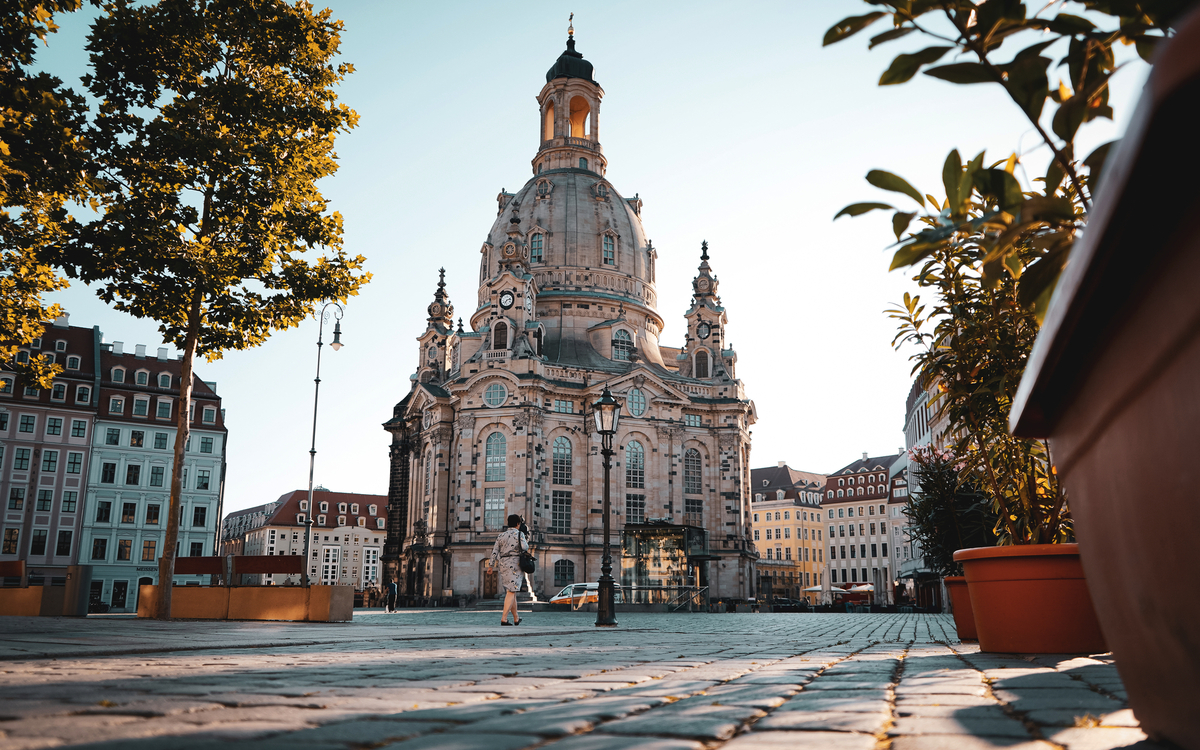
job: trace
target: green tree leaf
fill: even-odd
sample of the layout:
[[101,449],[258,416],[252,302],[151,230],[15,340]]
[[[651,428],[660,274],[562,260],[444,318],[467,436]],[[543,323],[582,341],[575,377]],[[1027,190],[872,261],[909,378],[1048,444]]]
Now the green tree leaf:
[[922,193],[902,178],[892,173],[881,170],[871,170],[866,177],[867,181],[874,186],[886,190],[905,194],[912,198],[921,206],[925,205]]
[[974,187],[984,196],[994,200],[1003,211],[1012,214],[1018,211],[1024,200],[1020,186],[1014,176],[1005,170],[992,168],[978,171],[974,176]]
[[822,46],[826,46],[843,40],[852,36],[887,14],[878,10],[861,16],[847,17],[830,28],[823,37]]
[[881,209],[894,209],[892,205],[876,202],[862,202],[848,205],[837,213],[834,218],[834,221],[844,215],[853,217],[861,215],[872,210]]
[[942,186],[946,188],[946,202],[950,207],[950,213],[957,214],[965,196],[959,194],[959,185],[961,181],[963,170],[962,157],[958,155],[958,149],[955,149],[946,155],[946,161],[942,165]]
[[881,44],[903,37],[916,30],[913,26],[896,28],[872,37],[869,44],[868,49],[872,49]]
[[916,74],[922,65],[933,63],[942,57],[952,47],[942,46],[933,46],[912,54],[901,54],[896,57],[888,68],[882,75],[879,81],[880,86],[900,84],[909,80]]
[[936,78],[958,84],[993,83],[1002,82],[985,66],[979,63],[964,62],[938,66],[925,70],[923,74]]
[[898,212],[893,217],[893,230],[898,241],[902,239],[902,235],[916,215],[915,211],[911,213]]

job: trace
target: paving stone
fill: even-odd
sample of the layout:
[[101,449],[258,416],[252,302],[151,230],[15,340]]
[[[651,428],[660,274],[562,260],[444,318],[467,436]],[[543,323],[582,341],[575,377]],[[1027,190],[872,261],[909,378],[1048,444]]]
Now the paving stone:
[[800,711],[776,712],[756,722],[755,730],[826,730],[873,733],[880,730],[889,717],[889,711],[884,710],[876,712]]
[[891,683],[891,679],[853,680],[841,680],[825,679],[825,675],[822,675],[805,686],[805,690],[809,691],[816,690],[836,690],[840,691],[859,690],[876,690],[889,687]]
[[1030,711],[1044,709],[1078,709],[1105,713],[1125,707],[1119,702],[1084,688],[1057,689],[1051,688],[1026,688],[1018,690],[993,690],[995,697],[1018,711]]
[[703,750],[704,746],[698,742],[679,739],[661,739],[650,737],[603,735],[587,735],[566,738],[543,746],[555,750]]
[[953,706],[941,705],[935,706],[915,704],[904,704],[895,706],[895,714],[899,717],[908,716],[938,718],[952,718],[960,716],[970,718],[1002,718],[1007,716],[998,702],[989,705],[973,706]]
[[997,689],[1044,688],[1080,688],[1080,682],[1074,679],[1069,675],[1058,672],[1037,672],[1028,674],[1018,675],[1010,677],[996,677],[992,679],[992,688]]
[[983,706],[996,705],[997,701],[986,696],[954,694],[934,694],[910,693],[896,696],[896,706],[922,705],[944,706],[948,705],[959,706]]
[[605,733],[659,735],[690,738],[715,739],[726,739],[732,736],[746,720],[762,716],[763,712],[753,708],[736,706],[693,706],[677,710],[673,704],[657,711],[601,725],[597,731]]
[[886,693],[871,693],[867,691],[848,691],[837,693],[826,691],[822,693],[812,693],[802,692],[782,704],[776,711],[823,711],[873,713],[886,709],[888,705]]
[[706,690],[704,695],[723,705],[739,705],[765,709],[779,706],[789,697],[801,689],[799,685],[747,685],[735,683],[729,683]]
[[358,720],[329,724],[313,729],[308,729],[291,732],[273,739],[306,745],[330,743],[351,743],[365,745],[396,741],[452,728],[453,724],[442,722],[414,722],[382,720]]
[[877,741],[873,735],[845,732],[813,731],[754,731],[739,736],[722,746],[722,750],[789,750],[793,748],[815,748],[821,750],[874,750]]
[[741,676],[732,681],[735,683],[762,684],[805,684],[813,678],[815,672],[809,671],[782,671],[778,672],[757,672]]
[[1028,738],[1029,734],[1024,725],[1015,719],[1006,717],[968,717],[964,716],[944,717],[910,717],[897,717],[888,731],[890,735],[961,735]]
[[382,746],[382,750],[517,750],[539,744],[544,741],[540,737],[533,735],[479,734],[436,734],[407,740]]
[[993,750],[1002,748],[1004,750],[1058,750],[1055,745],[1039,740],[1022,740],[1017,738],[995,737],[976,737],[968,735],[914,735],[893,738],[889,750]]
[[1051,742],[1065,746],[1069,750],[1109,750],[1115,748],[1123,748],[1144,741],[1149,745],[1156,744],[1149,742],[1144,732],[1137,728],[1117,727],[1096,727],[1094,728],[1069,728],[1043,732],[1045,738]]
[[953,694],[982,696],[987,694],[987,687],[979,683],[972,684],[955,682],[940,684],[936,683],[912,684],[905,682],[895,687],[896,696],[917,694],[926,695],[942,695]]

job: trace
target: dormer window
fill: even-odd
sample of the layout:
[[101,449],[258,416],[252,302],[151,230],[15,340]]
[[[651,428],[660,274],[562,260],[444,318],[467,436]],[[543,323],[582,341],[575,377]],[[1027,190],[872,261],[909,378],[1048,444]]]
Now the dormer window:
[[374,504],[368,505],[368,510],[369,514],[373,516],[377,515],[377,510],[378,506]]
[[328,512],[329,506],[328,502],[322,501],[319,506],[321,512],[324,513]]
[[376,524],[377,528],[381,530],[385,528],[385,519],[381,518],[376,518]]
[[357,525],[360,527],[365,527],[366,525],[366,518],[361,516],[357,518]]
[[113,368],[112,373],[112,381],[116,383],[121,383],[125,382],[125,370],[122,368]]
[[163,373],[158,376],[158,387],[165,389],[169,389],[171,385],[171,378],[170,374]]
[[615,241],[613,237],[609,235],[605,235],[602,242],[603,252],[603,265],[615,266]]
[[322,526],[326,525],[326,516],[324,515],[319,515],[317,519],[318,525]]
[[66,368],[70,370],[78,370],[80,367],[81,361],[80,357],[76,356],[67,356]]
[[633,342],[630,334],[626,331],[618,329],[614,332],[612,342],[612,359],[618,361],[629,361],[631,355],[633,351]]
[[148,372],[143,370],[136,373],[136,384],[144,386],[148,384],[148,379],[149,375]]
[[350,505],[350,513],[357,515],[359,512],[359,504],[355,503]]
[[338,526],[345,526],[346,524],[346,517],[342,515],[338,515]]
[[65,352],[67,348],[67,342],[64,340],[57,340],[55,343],[55,350],[59,352]]
[[496,322],[493,332],[493,349],[498,350],[503,350],[508,349],[508,326],[503,322]]
[[543,253],[544,239],[542,233],[533,233],[530,238],[530,261],[539,263],[543,261]]
[[343,502],[338,504],[338,509],[339,513],[345,513],[347,509],[347,504]]

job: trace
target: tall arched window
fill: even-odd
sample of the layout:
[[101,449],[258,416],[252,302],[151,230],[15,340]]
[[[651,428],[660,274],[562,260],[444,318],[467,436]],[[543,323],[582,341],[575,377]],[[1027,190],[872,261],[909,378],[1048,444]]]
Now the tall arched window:
[[554,139],[554,123],[555,109],[552,101],[546,105],[543,130],[543,141]]
[[493,349],[500,350],[508,349],[508,326],[503,322],[496,322],[493,332]]
[[709,355],[706,350],[702,349],[696,352],[695,361],[695,378],[706,378],[710,377]]
[[700,494],[702,490],[702,470],[701,457],[699,451],[692,447],[685,452],[684,459],[684,494]]
[[530,262],[543,262],[543,235],[540,233],[534,233],[530,239]]
[[633,350],[632,338],[628,332],[619,329],[614,332],[612,342],[612,359],[619,361],[628,361]]
[[432,449],[425,454],[424,461],[424,492],[426,495],[430,494],[431,480],[431,475],[433,459]]
[[644,448],[638,440],[630,440],[626,447],[626,487],[631,488],[645,488],[645,455]]
[[580,157],[579,162],[579,168],[586,170],[588,169],[588,159]]
[[575,577],[574,562],[570,560],[561,559],[554,562],[554,583],[555,587],[564,587],[575,582]]
[[569,439],[565,437],[558,437],[553,441],[552,456],[552,484],[570,485],[572,481],[572,447]]
[[602,242],[603,255],[602,260],[604,265],[615,265],[615,243],[613,237],[605,235]]
[[487,438],[485,456],[485,481],[489,482],[496,481],[504,481],[506,470],[506,439],[502,433],[494,432]]

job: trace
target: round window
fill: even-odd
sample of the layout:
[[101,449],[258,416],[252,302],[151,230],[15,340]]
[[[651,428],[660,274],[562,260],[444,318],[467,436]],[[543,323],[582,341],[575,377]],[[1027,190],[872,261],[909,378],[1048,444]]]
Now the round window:
[[492,383],[485,389],[484,398],[487,405],[493,407],[503,405],[507,399],[508,393],[506,387],[500,383]]
[[627,400],[629,411],[632,416],[639,417],[645,413],[647,404],[645,395],[639,388],[634,388],[629,391]]

